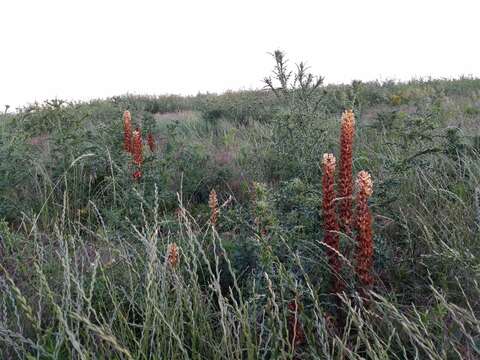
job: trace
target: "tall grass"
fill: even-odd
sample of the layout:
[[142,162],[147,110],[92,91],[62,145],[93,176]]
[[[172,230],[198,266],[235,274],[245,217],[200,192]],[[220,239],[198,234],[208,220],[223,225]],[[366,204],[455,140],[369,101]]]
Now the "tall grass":
[[[287,253],[297,265],[299,273],[296,279],[278,261],[276,274],[266,273],[243,289],[239,288],[237,275],[233,269],[222,239],[213,227],[199,225],[180,204],[179,233],[173,238],[168,234],[159,235],[169,219],[162,218],[158,212],[159,205],[155,201],[150,212],[139,206],[144,218],[143,227],[132,226],[122,239],[102,225],[100,214],[97,220],[102,231],[93,231],[77,223],[68,221],[55,223],[55,232],[46,238],[33,223],[24,223],[31,233],[26,241],[31,249],[28,284],[17,285],[10,274],[19,271],[2,264],[2,307],[0,329],[3,357],[25,358],[28,354],[42,358],[207,358],[211,359],[306,358],[384,359],[388,358],[409,359],[414,357],[433,359],[460,358],[476,358],[480,323],[476,307],[480,289],[476,281],[466,283],[460,278],[450,286],[458,289],[459,298],[451,299],[433,278],[423,291],[428,297],[428,304],[418,305],[403,303],[395,293],[381,295],[373,291],[367,308],[359,295],[341,296],[341,305],[345,312],[345,325],[341,329],[334,326],[325,307],[325,298],[311,281],[303,268],[311,259],[302,259],[295,251]],[[296,315],[307,340],[298,347],[291,334],[288,288],[296,292],[303,310]],[[177,245],[181,260],[172,266],[172,243]],[[226,273],[233,278],[232,287],[226,288],[222,280]],[[7,242],[17,235],[8,233]]]

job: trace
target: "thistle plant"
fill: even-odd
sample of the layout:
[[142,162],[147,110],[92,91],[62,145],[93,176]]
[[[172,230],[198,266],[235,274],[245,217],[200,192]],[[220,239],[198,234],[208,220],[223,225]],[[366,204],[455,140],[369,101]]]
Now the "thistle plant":
[[351,235],[352,227],[352,195],[353,189],[352,168],[353,146],[355,130],[355,119],[353,111],[348,110],[343,113],[341,123],[340,146],[339,186],[338,192],[339,202],[339,214],[340,230],[349,237]]
[[335,192],[334,188],[335,178],[335,170],[336,160],[333,154],[324,154],[322,163],[323,169],[322,185],[323,195],[322,205],[324,222],[324,242],[327,246],[327,253],[329,264],[335,277],[333,285],[333,292],[336,293],[341,291],[343,287],[341,282],[339,280],[339,274],[341,270],[341,263],[339,257],[339,228],[335,205]]
[[358,190],[356,200],[356,212],[357,240],[356,265],[356,273],[363,288],[371,288],[373,284],[372,268],[373,266],[373,250],[372,227],[372,218],[368,204],[368,200],[373,191],[373,185],[370,174],[365,171],[360,171],[357,176],[356,184]]
[[272,146],[274,157],[270,160],[272,168],[276,168],[276,170],[283,180],[298,177],[312,181],[318,177],[318,164],[321,160],[326,130],[321,115],[325,110],[325,100],[323,88],[324,78],[311,72],[310,68],[303,62],[296,64],[294,68],[290,66],[289,62],[284,52],[277,50],[272,53],[275,64],[271,76],[265,78],[264,82],[269,92],[274,95],[279,106],[273,115]]
[[257,182],[253,182],[251,195],[253,222],[254,237],[259,245],[259,261],[261,266],[267,271],[271,271],[274,258],[274,248],[276,244],[276,234],[279,224],[273,205],[273,198],[266,184]]
[[124,150],[130,153],[132,152],[132,129],[131,116],[130,111],[126,110],[123,115],[124,135]]
[[253,212],[254,222],[256,230],[257,235],[264,239],[268,237],[269,233],[277,224],[277,220],[273,212],[272,206],[272,202],[270,198],[267,186],[263,183],[253,182],[251,197],[251,201],[253,208]]

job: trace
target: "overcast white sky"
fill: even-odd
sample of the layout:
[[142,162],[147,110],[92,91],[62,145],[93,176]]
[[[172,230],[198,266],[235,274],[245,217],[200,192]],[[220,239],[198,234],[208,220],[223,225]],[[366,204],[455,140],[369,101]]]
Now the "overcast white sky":
[[220,92],[229,89],[246,89],[263,87],[262,80],[271,70],[273,63],[268,53],[277,48],[285,50],[292,63],[305,60],[315,72],[324,75],[328,83],[349,82],[353,79],[367,80],[382,79],[409,79],[413,77],[457,77],[461,75],[480,76],[480,0],[342,0],[318,1],[244,0],[240,1],[186,0],[127,1],[117,0],[0,0],[0,105],[9,104],[13,106],[55,97],[78,100],[130,93],[153,94],[175,93],[194,94],[200,91]]

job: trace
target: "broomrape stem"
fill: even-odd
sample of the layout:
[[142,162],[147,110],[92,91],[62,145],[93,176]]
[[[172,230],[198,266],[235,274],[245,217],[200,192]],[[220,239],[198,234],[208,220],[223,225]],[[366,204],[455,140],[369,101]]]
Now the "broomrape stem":
[[123,114],[124,135],[124,150],[130,153],[132,152],[132,134],[131,115],[130,113],[127,109]]
[[217,195],[215,190],[213,189],[212,189],[209,195],[209,204],[208,202],[211,211],[210,220],[211,225],[214,226],[217,224],[219,212]]
[[372,218],[368,204],[368,198],[372,195],[373,189],[373,183],[370,174],[365,171],[360,171],[357,176],[356,185],[357,183],[358,191],[356,200],[357,204],[356,213],[357,237],[356,270],[356,273],[363,288],[371,288],[374,282],[372,274],[373,260]]
[[147,140],[148,145],[151,152],[155,152],[156,148],[156,145],[155,140],[152,134],[153,133],[148,133]]
[[173,269],[175,269],[179,262],[179,252],[178,247],[174,241],[173,243],[169,244],[167,250],[167,262],[169,266]]
[[138,179],[142,177],[141,167],[143,162],[143,144],[141,134],[139,128],[135,128],[137,129],[133,132],[133,163],[137,166],[137,170],[135,171],[133,175],[134,179]]
[[335,175],[335,168],[336,160],[333,154],[324,154],[322,163],[323,167],[322,187],[323,193],[322,207],[323,211],[324,225],[325,230],[324,241],[327,246],[327,252],[328,260],[334,276],[333,287],[333,292],[338,293],[343,289],[343,285],[339,278],[341,267],[341,263],[338,255],[339,253],[339,227],[334,203],[335,199],[334,181]]
[[305,343],[306,339],[302,324],[301,323],[299,317],[300,311],[300,307],[298,302],[296,298],[292,300],[288,303],[289,316],[287,320],[289,335],[289,341],[293,349],[297,348]]
[[339,188],[338,195],[339,198],[340,230],[349,237],[352,231],[352,196],[353,190],[352,167],[352,162],[353,146],[355,131],[355,117],[352,110],[346,110],[342,116],[341,123],[340,146]]

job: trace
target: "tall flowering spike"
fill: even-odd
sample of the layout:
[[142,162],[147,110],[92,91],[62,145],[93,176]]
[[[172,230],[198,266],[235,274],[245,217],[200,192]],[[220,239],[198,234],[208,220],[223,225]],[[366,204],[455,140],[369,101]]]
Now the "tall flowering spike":
[[209,204],[208,202],[211,212],[210,219],[210,223],[214,226],[217,224],[219,212],[217,195],[215,190],[213,189],[212,189],[209,195]]
[[139,128],[135,128],[137,129],[133,132],[133,163],[139,167],[142,165],[143,161],[143,144],[141,134]]
[[352,110],[348,110],[343,113],[341,123],[340,146],[339,186],[338,192],[339,202],[340,228],[342,232],[349,236],[351,235],[352,227],[352,199],[353,189],[352,160],[353,146],[355,131],[355,118]]
[[148,145],[151,152],[155,152],[156,148],[156,145],[155,140],[152,134],[153,133],[148,133],[147,140]]
[[334,274],[333,292],[335,293],[339,292],[343,289],[343,285],[339,278],[341,267],[341,263],[338,255],[339,251],[339,237],[338,233],[339,229],[335,207],[335,194],[334,185],[336,160],[333,154],[324,154],[322,163],[323,167],[322,187],[323,193],[322,209],[323,209],[324,226],[325,230],[324,241],[328,246],[326,250],[330,266]]
[[167,262],[170,267],[174,269],[178,265],[179,261],[179,251],[178,247],[176,243],[172,243],[168,245],[167,252]]
[[124,150],[131,153],[132,151],[132,129],[131,116],[130,111],[126,110],[123,115],[124,135]]
[[373,266],[373,249],[372,226],[372,218],[368,204],[368,200],[373,191],[373,183],[370,174],[364,170],[358,173],[356,182],[358,190],[356,200],[357,204],[356,211],[357,241],[356,264],[356,272],[361,284],[365,288],[370,288],[373,284],[372,268]]

